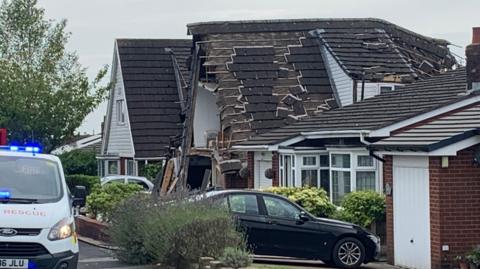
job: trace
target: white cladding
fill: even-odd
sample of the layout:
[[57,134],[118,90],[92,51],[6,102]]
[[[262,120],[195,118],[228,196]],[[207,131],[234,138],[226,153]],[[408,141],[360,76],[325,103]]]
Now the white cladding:
[[430,269],[431,266],[430,261],[431,254],[430,247],[430,217],[429,194],[429,170],[428,157],[424,156],[394,156],[393,161],[393,192],[394,248],[394,257],[395,265],[408,268],[425,269]]
[[203,87],[199,85],[197,92],[196,99],[195,111],[194,120],[194,146],[197,148],[207,148],[207,134],[212,133],[218,134],[220,127],[220,121],[217,107],[216,102],[216,96],[211,92]]
[[353,103],[353,81],[345,72],[340,66],[336,60],[330,52],[323,45],[324,54],[326,57],[325,62],[330,71],[337,93],[341,106],[345,106]]
[[[109,100],[109,106],[112,108],[109,110],[110,114],[106,117],[110,119],[109,125],[109,129],[107,142],[107,146],[105,154],[112,155],[120,154],[123,156],[129,156],[133,157],[134,153],[133,141],[131,134],[127,108],[126,105],[125,92],[119,59],[117,59],[117,67],[115,71],[115,83],[113,89],[113,99]],[[118,115],[118,100],[123,100],[124,111],[125,113],[125,122],[123,123],[119,122]]]

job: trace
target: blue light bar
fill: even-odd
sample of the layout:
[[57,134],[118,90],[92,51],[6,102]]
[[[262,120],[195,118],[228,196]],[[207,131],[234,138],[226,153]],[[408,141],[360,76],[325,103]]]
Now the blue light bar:
[[40,153],[41,152],[40,147],[34,146],[27,146],[23,147],[19,146],[0,146],[0,150],[4,150],[8,151],[19,152],[38,153]]
[[11,192],[7,190],[0,190],[0,199],[10,199],[11,196]]

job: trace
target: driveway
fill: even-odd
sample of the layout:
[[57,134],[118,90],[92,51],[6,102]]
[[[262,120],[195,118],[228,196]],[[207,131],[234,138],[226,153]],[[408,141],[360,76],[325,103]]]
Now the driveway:
[[[80,250],[79,269],[115,269],[119,268],[124,269],[137,269],[150,268],[147,266],[130,266],[121,263],[113,257],[111,251],[81,242],[80,243]],[[260,259],[256,259],[255,263],[251,268],[266,269],[311,269],[315,268],[334,269],[325,265],[320,262],[315,262],[281,259],[274,259],[261,257]],[[373,263],[364,266],[361,268],[368,269],[394,269],[397,267],[390,266],[384,263]]]

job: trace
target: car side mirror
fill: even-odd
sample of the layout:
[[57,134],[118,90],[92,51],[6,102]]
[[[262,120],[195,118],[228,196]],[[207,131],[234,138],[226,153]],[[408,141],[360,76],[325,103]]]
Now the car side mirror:
[[84,207],[86,203],[87,191],[85,186],[75,186],[73,193],[73,206],[75,207],[79,206],[80,207]]
[[305,222],[309,221],[311,220],[307,213],[302,211],[302,213],[301,211],[298,217],[300,221]]

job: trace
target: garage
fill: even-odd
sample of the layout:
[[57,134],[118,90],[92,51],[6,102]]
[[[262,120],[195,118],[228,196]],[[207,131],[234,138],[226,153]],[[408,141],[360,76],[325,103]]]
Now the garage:
[[429,201],[429,182],[428,157],[420,156],[393,156],[393,197],[394,243],[395,255],[394,259],[396,265],[409,268],[430,269],[430,224]]

